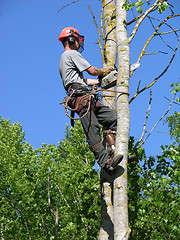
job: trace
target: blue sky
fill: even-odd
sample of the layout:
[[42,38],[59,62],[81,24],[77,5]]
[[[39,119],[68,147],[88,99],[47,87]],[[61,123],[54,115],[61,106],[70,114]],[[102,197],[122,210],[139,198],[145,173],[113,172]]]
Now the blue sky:
[[[58,104],[63,100],[65,94],[58,71],[60,57],[63,51],[61,44],[58,39],[61,30],[67,26],[72,26],[78,29],[81,34],[85,36],[85,49],[82,55],[94,66],[101,67],[101,55],[97,44],[98,34],[87,5],[90,4],[98,22],[100,18],[99,14],[100,12],[101,2],[97,0],[92,1],[84,0],[70,6],[57,13],[64,5],[72,2],[67,0],[1,0],[0,3],[0,41],[0,79],[1,83],[0,92],[0,115],[7,119],[11,119],[11,123],[17,122],[21,123],[25,134],[25,140],[35,148],[39,148],[42,143],[54,143],[56,146],[64,137],[64,133],[66,124],[71,124],[69,118],[65,116],[64,108]],[[169,103],[164,97],[172,98],[169,85],[180,78],[179,66],[180,60],[180,55],[179,51],[166,75],[164,75],[152,89],[153,98],[151,110],[147,127],[147,131],[151,129],[168,108]],[[151,82],[157,74],[161,72],[166,63],[170,58],[170,54],[157,54],[143,57],[140,68],[134,74],[130,81],[130,96],[132,97],[136,90],[139,79],[142,87]],[[131,127],[130,134],[135,136],[138,141],[141,134],[145,117],[145,112],[148,108],[149,96],[149,90],[138,97],[131,105]],[[168,128],[161,122],[157,127],[145,145],[147,155],[155,155],[160,152],[160,144],[170,144],[169,134],[161,132],[167,132]],[[136,62],[141,50],[149,36],[153,33],[150,29],[149,21],[145,21],[140,28],[139,32],[131,45],[131,63]],[[147,52],[167,51],[167,48],[161,40],[153,40],[152,44],[148,47]],[[179,1],[171,0],[175,13],[180,13],[180,5]],[[175,39],[173,35],[164,37],[168,44],[175,44]],[[174,29],[179,28],[180,18],[176,18],[173,23]],[[170,113],[177,109],[177,105],[173,105]],[[157,17],[163,18],[163,14]]]

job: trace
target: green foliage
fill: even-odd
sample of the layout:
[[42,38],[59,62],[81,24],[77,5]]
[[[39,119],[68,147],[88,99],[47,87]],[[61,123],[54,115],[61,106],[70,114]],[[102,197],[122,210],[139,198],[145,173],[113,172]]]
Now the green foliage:
[[[75,128],[66,128],[65,140],[60,142],[57,147],[53,144],[46,145],[44,142],[39,149],[35,149],[24,140],[25,135],[20,124],[18,123],[11,124],[10,121],[0,118],[0,186],[1,236],[5,239],[49,239],[55,239],[55,217],[50,211],[48,204],[48,175],[50,179],[49,184],[49,188],[51,204],[51,208],[55,213],[58,206],[58,227],[59,239],[67,240],[72,239],[82,240],[87,239],[97,239],[100,222],[100,183],[99,174],[94,168],[95,161],[93,155],[89,150],[80,122],[76,122]],[[128,164],[128,186],[129,208],[129,217],[131,230],[131,239],[177,239],[180,234],[180,213],[178,204],[180,200],[179,192],[180,172],[180,114],[176,110],[174,114],[169,116],[166,121],[170,129],[171,138],[175,141],[170,145],[162,146],[162,154],[155,157],[151,157],[147,158],[143,148],[139,148],[136,152],[136,159]],[[175,96],[178,104],[179,83],[171,85],[173,88],[172,92]],[[134,146],[134,138],[131,137],[129,143],[129,150],[131,153]]]
[[[176,111],[175,111],[173,115],[170,115],[170,116],[166,118],[166,122],[170,128],[170,134],[172,139],[174,139],[174,143],[177,145],[180,144],[180,112]],[[175,99],[175,104],[176,102],[179,106],[180,98],[180,84],[178,81],[177,83],[169,85],[173,88],[171,92],[174,95]]]
[[135,5],[134,1],[133,3],[130,3],[126,0],[122,6],[122,8],[126,10],[127,11],[129,11],[131,9],[133,9],[131,8]]
[[[155,158],[151,157],[147,159],[143,149],[138,150],[136,156],[136,162],[129,163],[129,178],[128,183],[129,187],[129,213],[131,229],[132,229],[131,236],[132,239],[176,239],[180,234],[180,214],[178,202],[180,201],[179,191],[180,171],[180,150],[179,146],[169,145],[171,146],[162,147],[162,155]],[[132,144],[133,139],[131,139]]]
[[100,210],[100,190],[99,175],[94,168],[94,160],[92,154],[89,150],[86,143],[81,125],[77,123],[75,128],[67,131],[66,134],[67,138],[57,146],[50,144],[51,145],[42,144],[41,148],[35,149],[24,140],[24,133],[19,123],[10,124],[10,121],[1,118],[0,121],[0,185],[0,198],[1,204],[0,208],[1,214],[1,232],[3,239],[29,239],[30,235],[32,239],[55,239],[55,219],[49,209],[48,204],[47,177],[50,176],[50,190],[51,208],[56,212],[56,198],[58,202],[59,220],[59,239],[87,239],[97,239],[97,229],[99,228]]
[[180,144],[180,112],[175,111],[173,115],[169,115],[171,116],[167,117],[166,122],[167,122],[169,127],[170,127],[170,130],[171,138],[174,138],[175,142],[176,142]]
[[[134,5],[136,7],[136,11],[139,13],[142,13],[143,11],[141,6],[145,3],[141,0],[139,0],[136,2],[128,3],[130,2],[126,0],[122,7],[124,9],[127,11],[129,11]],[[148,3],[150,2],[148,1],[147,1]]]
[[141,5],[142,7],[143,3],[141,0],[138,0],[135,5],[136,6],[136,10],[138,13],[142,13],[142,10],[143,12]]
[[174,89],[170,92],[175,95],[176,99],[175,100],[178,104],[180,101],[180,95],[179,97],[180,91],[180,82],[179,81],[176,83],[172,83],[170,86]]
[[[174,114],[167,117],[166,121],[170,129],[170,137],[175,140],[172,145],[161,146],[163,155],[154,157],[147,158],[143,149],[141,148],[137,150],[136,157],[136,162],[129,163],[129,178],[128,182],[129,186],[129,208],[131,229],[132,229],[131,235],[132,239],[177,239],[180,234],[180,212],[179,208],[180,196],[179,192],[180,172],[180,113],[175,110]],[[173,88],[172,93],[176,97],[175,101],[179,102],[178,94],[180,91],[180,84],[179,83],[171,84]],[[130,142],[129,146],[131,152],[134,144],[134,139],[130,137]]]
[[[126,10],[127,11],[129,11],[134,5],[136,8],[136,10],[140,15],[143,11],[142,7],[146,2],[148,6],[149,4],[150,6],[150,0],[146,0],[146,1],[139,0],[136,2],[129,3],[129,2],[130,1],[126,0],[123,5],[122,8]],[[159,0],[157,3],[158,12],[161,14],[164,11],[168,8],[168,4],[166,0]]]
[[157,4],[158,8],[158,11],[160,14],[168,8],[168,4],[167,1],[159,0]]

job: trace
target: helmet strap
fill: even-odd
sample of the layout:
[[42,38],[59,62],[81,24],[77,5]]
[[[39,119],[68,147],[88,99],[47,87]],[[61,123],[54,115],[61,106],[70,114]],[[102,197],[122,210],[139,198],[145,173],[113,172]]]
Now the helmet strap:
[[70,31],[71,34],[68,38],[69,45],[73,45],[75,43],[75,39],[74,32],[75,31],[71,30]]
[[[68,38],[69,45],[73,45],[75,42],[76,38],[78,38],[80,46],[79,50],[77,51],[82,52],[84,49],[84,36],[83,36],[71,29],[70,32],[71,34]],[[73,34],[75,34],[79,37],[77,37]],[[83,39],[83,41],[80,40]]]

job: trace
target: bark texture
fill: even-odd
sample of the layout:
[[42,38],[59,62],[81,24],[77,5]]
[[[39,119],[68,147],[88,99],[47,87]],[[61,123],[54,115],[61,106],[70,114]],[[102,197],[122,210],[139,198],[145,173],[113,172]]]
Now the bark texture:
[[[115,15],[115,0],[103,0],[102,3],[102,18],[103,25],[102,23],[103,43],[104,50],[103,55],[103,62],[102,64],[104,68],[114,67],[116,63],[117,52],[116,43],[116,35],[115,28],[116,24]],[[112,198],[113,199],[112,193],[113,187],[113,177],[104,172],[101,172],[101,225],[99,235],[99,240],[114,240],[114,221],[113,217],[114,213]],[[102,100],[103,104],[115,110],[115,92],[106,92],[102,92],[103,97]],[[115,90],[115,87],[109,89]]]
[[[123,240],[128,238],[130,231],[128,223],[128,210],[127,187],[127,176],[128,152],[129,130],[130,121],[129,104],[129,98],[128,94],[121,94],[117,93],[117,111],[118,125],[116,137],[116,152],[122,154],[124,158],[116,172],[116,175],[114,181],[113,197],[114,207],[114,240]],[[130,60],[129,53],[129,42],[127,34],[126,26],[127,20],[127,13],[122,7],[124,0],[116,0],[116,36],[118,56],[118,70],[117,91],[129,92],[129,64]]]
[[[115,102],[115,93],[103,92],[103,103],[116,111],[117,111],[118,127],[116,137],[116,153],[121,153],[124,157],[123,161],[112,176],[102,172],[101,175],[101,226],[99,234],[99,240],[113,240],[128,239],[130,231],[128,224],[128,212],[127,189],[127,165],[128,151],[129,129],[130,116],[129,115],[129,99],[128,94],[117,94],[116,99],[116,105]],[[127,12],[121,8],[125,0],[105,0],[102,2],[103,18],[104,26],[102,30],[104,38],[103,39],[104,52],[103,59],[103,67],[115,67],[117,56],[117,50],[118,52],[118,73],[117,90],[119,91],[128,92],[129,84],[129,41],[127,35],[126,24]],[[113,87],[112,90],[116,90]]]

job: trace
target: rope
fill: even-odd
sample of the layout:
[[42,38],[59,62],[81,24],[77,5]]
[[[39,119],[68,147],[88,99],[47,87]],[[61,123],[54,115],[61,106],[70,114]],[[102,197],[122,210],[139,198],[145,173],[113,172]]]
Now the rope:
[[[62,103],[65,108],[65,113],[70,119],[77,120],[81,119],[87,115],[90,109],[91,105],[91,100],[93,93],[89,93],[84,95],[80,97],[75,108],[73,109],[74,108],[70,108],[67,106],[70,99],[75,92],[75,90],[73,90],[71,94],[66,98],[65,99],[64,101],[59,104],[61,105]],[[68,114],[68,110],[75,112],[78,108],[80,103],[83,98],[86,98],[89,97],[88,100],[89,101],[87,111],[80,117],[76,118],[72,117]]]
[[[59,104],[61,105],[62,103],[65,109],[65,113],[70,119],[77,120],[81,119],[87,115],[90,110],[91,106],[91,102],[92,94],[93,96],[96,92],[101,91],[115,92],[116,93],[126,94],[130,95],[129,94],[128,92],[113,90],[110,90],[98,88],[97,87],[95,84],[92,88],[92,92],[90,93],[88,93],[80,97],[75,108],[70,108],[68,107],[68,103],[73,94],[75,93],[76,89],[74,89],[70,95],[64,99],[64,101]],[[86,101],[89,101],[87,111],[80,117],[76,118],[72,117],[68,114],[68,110],[73,111],[71,112],[75,112],[78,108],[80,103],[83,98],[87,98],[88,96],[88,100]]]
[[106,89],[96,88],[96,86],[95,84],[92,88],[94,93],[100,91],[114,92],[117,93],[125,94],[129,95],[129,92],[122,91],[112,90]]

